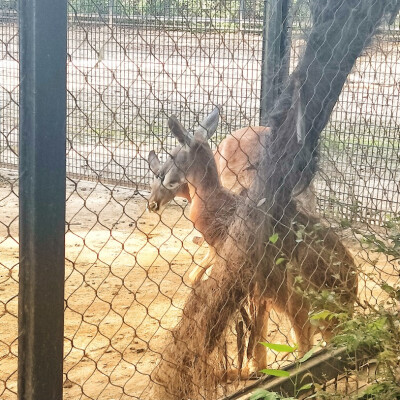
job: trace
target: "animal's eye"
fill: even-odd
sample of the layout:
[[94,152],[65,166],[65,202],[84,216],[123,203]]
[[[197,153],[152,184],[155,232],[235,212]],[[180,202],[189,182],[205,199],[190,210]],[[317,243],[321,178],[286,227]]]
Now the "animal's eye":
[[160,174],[156,175],[156,178],[161,180],[162,183],[163,181],[165,176],[163,174]]
[[169,183],[166,187],[167,189],[174,190],[179,186],[179,183],[177,182],[171,182],[173,183]]

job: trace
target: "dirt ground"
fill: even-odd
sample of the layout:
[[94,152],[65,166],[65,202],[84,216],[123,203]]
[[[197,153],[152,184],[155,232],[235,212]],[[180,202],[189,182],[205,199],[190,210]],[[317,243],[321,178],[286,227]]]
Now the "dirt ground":
[[[192,240],[197,233],[185,214],[185,203],[180,201],[170,205],[160,216],[146,212],[146,192],[134,194],[132,189],[68,180],[67,191],[66,246],[64,399],[149,399],[149,376],[161,357],[168,333],[179,320],[185,300],[191,290],[187,273],[206,253],[206,248],[195,245]],[[5,400],[16,399],[18,258],[18,185],[15,172],[0,170],[0,276],[0,399]],[[365,263],[370,255],[357,251],[353,238],[354,255],[364,274],[360,278],[360,298],[383,300],[382,294],[368,273],[373,271],[378,280],[398,281],[398,271],[381,257]],[[295,343],[289,324],[284,317],[272,314],[269,341],[276,343]],[[270,362],[274,367],[275,355],[270,353]],[[228,390],[233,391],[238,387],[233,385]]]

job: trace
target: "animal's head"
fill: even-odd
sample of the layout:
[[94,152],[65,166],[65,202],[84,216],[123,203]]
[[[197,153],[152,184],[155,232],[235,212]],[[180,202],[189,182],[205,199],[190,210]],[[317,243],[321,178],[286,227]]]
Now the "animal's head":
[[151,187],[151,193],[148,202],[148,207],[150,211],[160,212],[164,206],[176,196],[188,198],[189,194],[187,184],[190,172],[199,161],[200,154],[199,147],[203,147],[205,151],[209,151],[212,158],[212,153],[206,141],[215,133],[219,119],[219,109],[217,106],[212,113],[205,118],[193,132],[188,132],[175,116],[171,116],[168,122],[169,128],[179,143],[169,154],[169,157],[165,163],[161,163],[154,151],[149,152],[148,161],[150,169],[154,174],[155,178]]

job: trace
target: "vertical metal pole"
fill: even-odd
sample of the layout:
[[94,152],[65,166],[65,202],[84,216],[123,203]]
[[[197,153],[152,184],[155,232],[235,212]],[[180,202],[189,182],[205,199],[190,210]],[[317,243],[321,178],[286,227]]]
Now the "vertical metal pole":
[[20,203],[20,260],[18,393],[19,400],[62,400],[63,366],[63,338],[65,223],[66,142],[66,64],[67,2],[63,0],[19,0],[20,20]]
[[264,0],[264,13],[263,36],[262,59],[261,88],[260,113],[260,125],[267,125],[269,114],[281,92],[282,86],[288,76],[289,68],[290,41],[288,17],[290,4],[290,0]]
[[245,16],[244,12],[245,10],[245,0],[239,0],[239,31],[242,31],[243,29],[244,20]]
[[108,5],[109,11],[108,9],[109,17],[109,25],[111,28],[113,24],[114,10],[114,0],[109,0],[109,7]]

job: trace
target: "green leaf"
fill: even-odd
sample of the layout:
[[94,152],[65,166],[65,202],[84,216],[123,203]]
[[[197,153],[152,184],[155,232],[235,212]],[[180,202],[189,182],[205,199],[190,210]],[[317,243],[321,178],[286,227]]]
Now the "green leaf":
[[390,285],[386,283],[382,283],[381,286],[382,289],[390,295],[390,297],[391,297],[397,300],[400,300],[400,290],[391,286]]
[[276,243],[279,238],[279,235],[277,233],[273,234],[270,238],[269,236],[269,241],[274,244]]
[[392,294],[394,292],[394,288],[388,284],[384,282],[381,284],[381,288],[389,294]]
[[270,369],[264,369],[259,372],[266,374],[266,375],[270,375],[280,377],[289,377],[290,375],[290,373],[289,372],[284,370]]
[[296,350],[298,348],[287,345],[283,344],[276,344],[265,342],[260,342],[262,345],[272,350],[279,352],[288,352],[290,353]]
[[278,398],[276,393],[275,392],[271,392],[264,389],[258,389],[251,395],[250,400],[277,400]]
[[323,310],[314,314],[309,318],[312,320],[327,320],[331,316],[332,312],[328,310]]
[[302,387],[298,389],[298,393],[299,392],[303,390],[307,390],[311,389],[314,385],[313,383],[309,383],[302,386]]
[[285,261],[285,258],[278,258],[275,263],[277,265],[278,265]]
[[320,351],[320,346],[315,346],[306,353],[303,357],[298,360],[299,363],[302,363],[306,361],[312,357],[319,349]]
[[306,378],[310,378],[311,380],[312,381],[314,377],[310,372],[306,372],[301,378],[299,383],[301,383],[305,381],[306,380],[308,379]]

